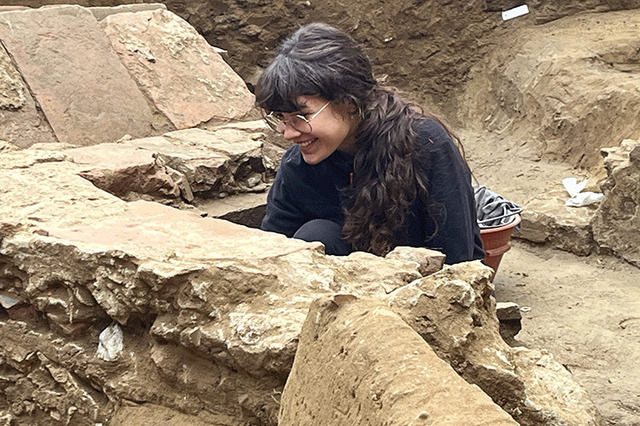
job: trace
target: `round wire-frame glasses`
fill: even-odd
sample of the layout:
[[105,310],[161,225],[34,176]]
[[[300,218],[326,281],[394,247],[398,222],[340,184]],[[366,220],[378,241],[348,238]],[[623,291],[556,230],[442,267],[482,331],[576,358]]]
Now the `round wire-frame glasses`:
[[309,118],[302,114],[294,114],[286,118],[284,117],[283,113],[275,112],[269,113],[264,119],[268,126],[273,130],[279,133],[284,133],[286,126],[289,125],[300,133],[311,133],[312,129],[310,122],[324,110],[331,102],[330,100]]

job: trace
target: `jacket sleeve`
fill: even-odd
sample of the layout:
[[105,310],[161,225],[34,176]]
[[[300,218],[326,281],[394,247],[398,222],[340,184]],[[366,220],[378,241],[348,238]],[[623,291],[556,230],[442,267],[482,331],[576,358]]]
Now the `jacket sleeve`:
[[279,171],[270,190],[267,199],[266,213],[261,223],[260,229],[270,231],[286,235],[291,238],[303,223],[302,216],[298,209],[292,202],[283,179],[278,177],[282,175]]
[[296,184],[295,176],[286,177],[293,173],[288,164],[285,156],[277,173],[274,181],[269,191],[267,202],[266,213],[263,219],[260,227],[262,230],[276,232],[291,237],[305,222],[304,215],[297,204],[295,194],[295,188],[289,187]]
[[426,235],[428,246],[446,254],[446,263],[450,264],[477,259],[482,259],[484,255],[477,222],[474,194],[471,182],[471,174],[457,147],[445,129],[436,120],[427,120],[420,128],[418,134],[418,143],[426,148],[423,171],[427,177],[428,196],[427,205],[428,215],[423,219],[431,223],[425,225],[425,229],[433,229],[436,223],[436,232],[434,236]]

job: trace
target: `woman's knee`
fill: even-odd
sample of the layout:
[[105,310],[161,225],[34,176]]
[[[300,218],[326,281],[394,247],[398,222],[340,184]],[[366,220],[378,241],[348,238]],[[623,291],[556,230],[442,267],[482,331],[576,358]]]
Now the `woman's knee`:
[[332,221],[324,219],[314,219],[303,224],[296,232],[293,237],[299,239],[310,242],[318,241],[324,244],[326,253],[332,255],[347,255],[352,251],[349,245],[342,238],[342,227],[338,224]]

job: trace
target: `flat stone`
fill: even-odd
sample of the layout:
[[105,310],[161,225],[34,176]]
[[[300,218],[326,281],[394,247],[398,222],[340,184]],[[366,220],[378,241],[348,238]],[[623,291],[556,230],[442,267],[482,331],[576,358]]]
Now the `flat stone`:
[[212,150],[223,154],[232,158],[237,158],[244,155],[250,151],[259,149],[262,145],[263,134],[259,132],[246,132],[231,128],[222,128],[214,132],[198,129],[189,129],[170,132],[164,135],[169,139],[178,141],[191,146],[199,146],[203,149]]
[[519,320],[522,318],[520,310],[518,304],[511,302],[497,302],[496,307],[496,313],[499,320]]
[[[13,169],[26,169],[36,164],[41,163],[61,162],[70,159],[63,153],[58,151],[42,150],[27,149],[25,150],[7,150],[4,152],[0,152],[0,168],[8,170]],[[57,144],[48,144],[51,145],[59,145]]]
[[[99,188],[117,196],[129,200],[137,198],[132,194],[145,195],[161,198],[178,198],[180,194],[180,188],[175,180],[168,172],[162,163],[157,162],[154,151],[139,148],[131,143],[113,143],[111,144],[103,144],[66,150],[65,152],[75,163],[87,167],[78,174],[90,181]],[[151,139],[158,139],[162,142],[169,144],[163,137],[152,137]]]
[[161,3],[148,3],[144,4],[124,4],[116,6],[110,7],[88,7],[89,10],[94,16],[98,21],[100,21],[111,15],[121,13],[133,13],[137,12],[161,9],[163,10],[167,10],[166,5]]
[[0,44],[0,139],[24,148],[39,142],[53,142],[58,141],[43,114],[37,111],[35,102],[28,88],[17,71],[5,49]]
[[0,13],[0,36],[33,93],[59,141],[79,145],[87,145],[118,140],[126,134],[136,137],[147,136],[170,129],[160,116],[154,116],[144,97],[114,52],[96,20],[88,10],[77,6],[57,6],[46,8]]
[[424,276],[432,274],[442,269],[446,258],[444,254],[435,250],[419,247],[397,247],[385,256],[386,258],[407,260],[417,262],[419,265],[419,272]]
[[[84,166],[81,176],[88,179],[101,189],[128,200],[139,199],[141,195],[148,195],[156,199],[175,199],[180,196],[191,203],[195,196],[215,199],[238,193],[265,193],[268,177],[276,171],[263,161],[261,134],[233,129],[227,129],[211,132],[198,129],[189,129],[160,136],[129,140],[114,144],[99,144],[94,146],[70,149],[63,152],[77,164]],[[224,213],[211,215],[218,218],[232,212],[228,209]],[[264,205],[264,200],[252,206]],[[234,210],[240,211],[241,207]]]
[[194,28],[173,13],[163,10],[155,10],[132,13],[122,13],[109,16],[101,22],[101,26],[121,60],[144,92],[167,117],[177,129],[191,128],[210,121],[226,121],[243,118],[254,106],[254,97],[248,90],[244,82]]
[[563,188],[556,188],[536,196],[531,199],[526,203],[522,216],[521,228],[513,232],[513,237],[527,240],[532,242],[549,244],[559,249],[571,252],[578,255],[588,255],[594,250],[596,246],[591,227],[591,221],[595,214],[596,206],[570,207],[564,205],[569,196]]

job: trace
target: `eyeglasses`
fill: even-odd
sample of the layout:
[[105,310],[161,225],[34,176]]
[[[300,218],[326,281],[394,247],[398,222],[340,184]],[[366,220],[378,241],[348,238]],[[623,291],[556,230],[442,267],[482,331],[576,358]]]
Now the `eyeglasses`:
[[269,113],[264,119],[268,126],[273,130],[279,133],[284,133],[286,126],[289,125],[300,133],[311,133],[312,129],[310,122],[324,110],[331,102],[330,100],[316,112],[308,118],[302,114],[297,114],[285,117],[283,113],[275,112]]

